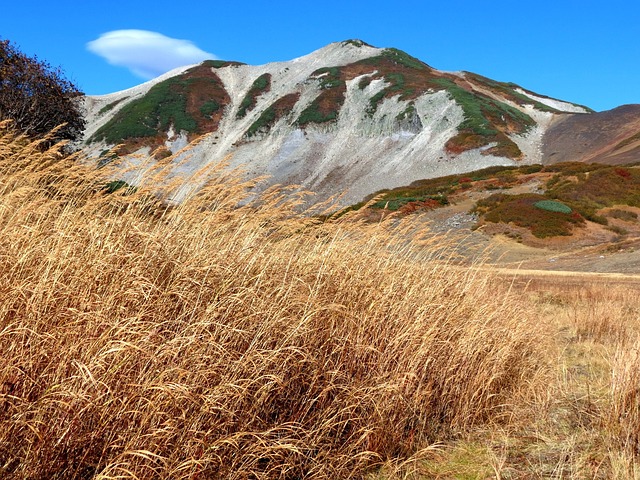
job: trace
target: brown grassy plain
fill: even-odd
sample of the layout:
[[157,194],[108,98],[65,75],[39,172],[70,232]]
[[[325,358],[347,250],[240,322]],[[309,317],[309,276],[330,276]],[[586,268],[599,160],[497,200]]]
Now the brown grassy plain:
[[[637,277],[622,275],[594,275],[581,273],[497,270],[504,281],[510,281],[540,328],[552,340],[547,345],[546,359],[552,374],[547,385],[525,404],[507,427],[491,428],[471,433],[467,439],[454,444],[437,462],[431,464],[430,476],[440,478],[538,478],[623,479],[640,478],[638,459],[638,435],[640,399],[638,395],[638,356],[640,325],[640,284]],[[486,472],[484,477],[476,472]]]

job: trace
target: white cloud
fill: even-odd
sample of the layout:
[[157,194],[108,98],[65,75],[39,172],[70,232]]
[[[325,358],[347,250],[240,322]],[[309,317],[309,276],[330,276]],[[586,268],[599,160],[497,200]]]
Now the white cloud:
[[171,38],[156,32],[141,30],[117,30],[102,34],[99,38],[87,43],[88,50],[104,58],[112,65],[123,66],[139,77],[146,79],[154,78],[168,71],[181,66],[197,63],[207,59],[216,59],[216,56],[200,49],[191,41]]

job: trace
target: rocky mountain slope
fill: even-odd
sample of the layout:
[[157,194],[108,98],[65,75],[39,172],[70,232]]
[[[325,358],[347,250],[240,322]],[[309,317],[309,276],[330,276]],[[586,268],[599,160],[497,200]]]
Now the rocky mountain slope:
[[[204,165],[226,159],[233,166],[243,166],[251,176],[268,175],[271,183],[298,184],[317,193],[318,200],[342,193],[341,203],[349,204],[382,189],[407,185],[415,180],[471,171],[490,166],[545,162],[555,155],[566,155],[563,135],[576,124],[585,126],[594,115],[585,107],[539,95],[510,83],[497,82],[470,72],[441,72],[399,50],[375,48],[356,39],[329,45],[306,56],[289,61],[252,66],[236,62],[210,61],[172,71],[154,80],[125,91],[85,99],[88,121],[85,142],[93,156],[100,158],[114,145],[123,144],[119,154],[152,153],[160,161],[198,139],[186,157],[178,156],[176,169],[187,175]],[[130,160],[131,169],[122,175],[126,181],[136,183],[135,159]],[[629,143],[618,147],[626,152],[638,144],[631,133]],[[556,140],[545,142],[545,134],[556,131]]]

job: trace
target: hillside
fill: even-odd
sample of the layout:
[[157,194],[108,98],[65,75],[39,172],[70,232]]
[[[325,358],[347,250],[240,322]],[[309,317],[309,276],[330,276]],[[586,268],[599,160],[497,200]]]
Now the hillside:
[[636,274],[640,272],[640,167],[636,165],[618,166],[595,163],[569,162],[546,165],[529,165],[517,167],[493,167],[461,175],[453,175],[417,181],[407,186],[377,192],[364,201],[342,210],[342,214],[352,210],[361,210],[364,216],[375,223],[388,216],[399,218],[410,217],[416,228],[424,226],[436,234],[449,233],[459,239],[458,253],[466,260],[490,251],[491,262],[506,266],[539,270],[579,271]]
[[[227,159],[232,166],[243,166],[251,177],[269,175],[271,183],[298,184],[317,194],[316,201],[342,193],[341,202],[347,206],[376,191],[408,184],[416,180],[466,172],[496,165],[513,165],[543,162],[543,138],[550,125],[566,116],[581,117],[590,112],[587,108],[540,95],[510,83],[499,82],[468,72],[442,72],[399,50],[375,48],[357,39],[329,45],[308,55],[290,61],[251,66],[236,62],[212,61],[177,70],[132,89],[86,100],[89,124],[85,138],[94,158],[108,159],[108,150],[122,143],[121,154],[150,153],[159,161],[198,139],[187,160],[178,156],[179,172],[188,175],[204,165]],[[122,179],[135,184],[140,174],[133,159]]]
[[575,161],[595,162],[609,164],[619,164],[640,162],[640,105],[624,105],[612,110],[585,115],[564,116],[552,125],[546,133],[542,149],[545,162],[552,163]]

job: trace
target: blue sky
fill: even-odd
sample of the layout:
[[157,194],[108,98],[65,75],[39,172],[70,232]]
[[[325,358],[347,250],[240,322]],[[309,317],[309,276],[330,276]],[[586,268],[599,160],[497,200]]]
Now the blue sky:
[[[331,42],[357,37],[377,47],[397,47],[439,69],[472,71],[500,81],[512,81],[538,93],[604,110],[628,103],[640,103],[640,4],[637,0],[581,1],[567,0],[513,1],[377,1],[246,1],[242,2],[196,1],[80,1],[59,0],[54,2],[4,2],[0,19],[0,38],[11,40],[23,51],[63,68],[67,76],[87,94],[102,94],[124,89],[140,83],[167,65],[139,42],[160,43],[166,51],[173,49],[195,58],[203,52],[224,59],[256,64],[290,59],[306,54]],[[87,45],[112,31],[142,30],[159,34],[151,37],[104,37],[90,50]],[[127,64],[129,68],[108,63],[104,55],[111,55],[112,62]],[[169,39],[187,40],[178,45]]]

